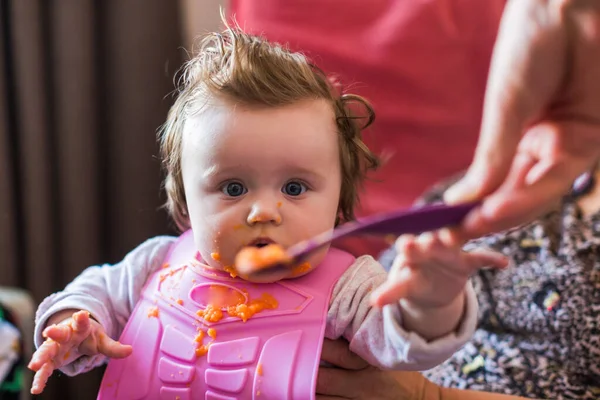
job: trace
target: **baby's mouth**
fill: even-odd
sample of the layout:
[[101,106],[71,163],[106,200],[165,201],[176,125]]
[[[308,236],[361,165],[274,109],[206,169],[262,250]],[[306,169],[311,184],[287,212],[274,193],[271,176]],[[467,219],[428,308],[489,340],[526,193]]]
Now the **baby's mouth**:
[[272,239],[264,237],[259,238],[255,239],[248,244],[248,246],[260,248],[264,247],[270,244],[274,244],[276,242],[272,240]]

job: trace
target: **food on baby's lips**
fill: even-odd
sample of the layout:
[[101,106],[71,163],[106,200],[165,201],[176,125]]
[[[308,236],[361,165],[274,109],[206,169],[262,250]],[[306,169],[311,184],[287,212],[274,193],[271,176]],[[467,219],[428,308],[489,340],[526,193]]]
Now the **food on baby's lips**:
[[235,266],[237,271],[243,274],[250,274],[255,271],[270,267],[277,264],[288,263],[292,260],[284,248],[277,244],[269,244],[263,247],[248,246],[239,251],[235,259]]

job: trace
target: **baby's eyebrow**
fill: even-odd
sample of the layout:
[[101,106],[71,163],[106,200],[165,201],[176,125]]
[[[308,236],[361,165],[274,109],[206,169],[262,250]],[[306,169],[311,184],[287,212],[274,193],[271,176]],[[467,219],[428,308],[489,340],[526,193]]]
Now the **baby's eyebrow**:
[[250,168],[243,166],[239,165],[222,167],[216,164],[214,164],[209,167],[202,173],[202,177],[206,179],[214,178],[214,177],[219,175],[236,173],[242,170],[248,171]]
[[294,167],[284,172],[291,177],[296,177],[305,179],[311,182],[319,183],[320,182],[327,178],[324,174],[314,170],[301,167]]

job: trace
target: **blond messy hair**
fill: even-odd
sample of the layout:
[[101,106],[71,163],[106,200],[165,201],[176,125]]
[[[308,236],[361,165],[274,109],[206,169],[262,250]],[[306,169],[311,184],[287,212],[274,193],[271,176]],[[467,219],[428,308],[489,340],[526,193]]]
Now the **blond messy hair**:
[[[379,160],[367,147],[362,140],[361,131],[372,123],[375,117],[372,107],[360,96],[349,94],[340,94],[322,71],[310,63],[305,56],[268,41],[263,38],[245,33],[237,26],[227,26],[223,33],[211,33],[201,41],[198,53],[185,64],[180,71],[176,92],[177,96],[165,122],[159,131],[159,140],[162,165],[166,171],[164,186],[167,196],[166,208],[179,229],[183,231],[190,228],[181,169],[183,131],[186,120],[205,107],[211,97],[218,97],[234,104],[257,107],[280,107],[304,100],[323,99],[330,103],[334,113],[339,137],[342,182],[337,223],[354,219],[354,209],[358,202],[358,192],[368,170],[379,167]],[[351,103],[357,103],[363,106],[366,115],[357,116],[350,112]],[[362,124],[358,124],[358,120],[365,120]]]

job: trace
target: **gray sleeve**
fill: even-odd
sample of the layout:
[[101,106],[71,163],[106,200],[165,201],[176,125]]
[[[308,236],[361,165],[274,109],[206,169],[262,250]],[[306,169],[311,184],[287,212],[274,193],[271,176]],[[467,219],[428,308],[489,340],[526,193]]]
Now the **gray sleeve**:
[[[49,318],[57,312],[69,309],[86,310],[102,325],[108,335],[115,340],[119,338],[141,293],[143,286],[152,273],[161,267],[167,252],[175,238],[166,236],[159,236],[146,241],[126,255],[122,261],[113,265],[92,266],[86,269],[62,291],[53,294],[44,299],[36,311],[34,338],[35,346],[39,347],[43,341],[42,333]],[[99,355],[93,357],[83,356],[60,369],[65,373],[70,376],[85,372],[105,362],[105,356]]]
[[344,336],[350,343],[350,349],[374,366],[387,369],[406,370],[426,370],[443,362],[468,341],[472,336],[476,328],[477,302],[474,292],[469,282],[466,289],[467,297],[464,315],[461,323],[456,331],[438,339],[429,342],[413,332],[407,332],[402,328],[401,313],[399,305],[387,305],[381,309],[370,306],[370,292],[385,281],[387,274],[381,265],[368,255],[357,259],[335,285],[329,311],[326,337],[332,339]]

